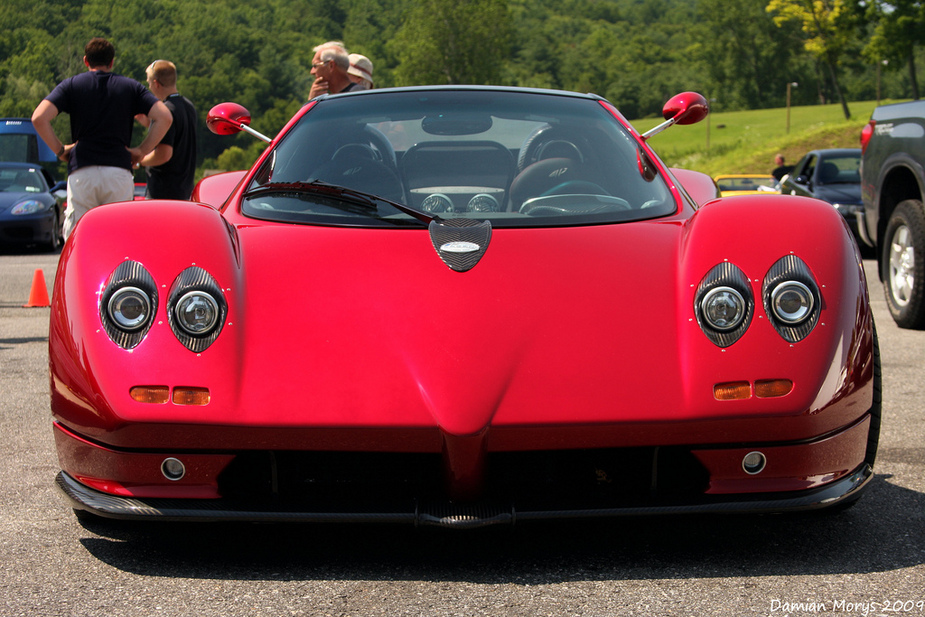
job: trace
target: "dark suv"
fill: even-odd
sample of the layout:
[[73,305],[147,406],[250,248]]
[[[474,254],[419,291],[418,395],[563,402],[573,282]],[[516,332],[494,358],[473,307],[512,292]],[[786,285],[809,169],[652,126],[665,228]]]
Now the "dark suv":
[[859,230],[866,243],[877,248],[880,279],[884,286],[887,303],[895,322],[902,328],[925,329],[925,211],[922,204],[925,187],[925,100],[882,106],[875,109],[861,136],[862,155],[861,184],[864,207],[864,223]]

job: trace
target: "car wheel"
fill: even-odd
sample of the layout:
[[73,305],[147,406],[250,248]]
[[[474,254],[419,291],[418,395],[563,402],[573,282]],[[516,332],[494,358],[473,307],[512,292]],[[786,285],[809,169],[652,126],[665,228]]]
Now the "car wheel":
[[925,214],[922,202],[915,200],[905,200],[898,205],[889,220],[884,237],[882,249],[881,272],[887,303],[894,320],[899,327],[910,329],[925,329],[925,239]]
[[45,244],[45,248],[50,252],[55,252],[60,249],[62,242],[62,230],[60,216],[56,208],[55,210],[50,240]]

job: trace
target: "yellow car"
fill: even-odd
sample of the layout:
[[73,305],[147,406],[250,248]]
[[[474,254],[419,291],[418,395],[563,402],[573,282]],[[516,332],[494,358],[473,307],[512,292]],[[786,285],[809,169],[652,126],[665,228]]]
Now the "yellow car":
[[725,175],[718,175],[714,179],[723,197],[738,195],[771,194],[780,194],[779,182],[772,175],[740,174],[727,174]]

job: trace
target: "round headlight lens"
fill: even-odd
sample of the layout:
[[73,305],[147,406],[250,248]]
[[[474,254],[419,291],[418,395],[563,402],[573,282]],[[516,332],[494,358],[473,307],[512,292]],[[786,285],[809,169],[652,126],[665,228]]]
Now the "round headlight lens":
[[811,315],[814,305],[814,298],[810,289],[804,284],[798,281],[787,281],[776,286],[771,294],[771,305],[776,317],[787,324],[798,324],[805,320]]
[[733,288],[724,286],[712,289],[706,293],[701,303],[702,314],[709,326],[716,330],[723,331],[731,330],[740,325],[745,317],[746,303],[741,293]]
[[191,291],[182,296],[177,302],[175,312],[177,324],[187,333],[194,336],[201,336],[207,334],[213,330],[217,324],[219,316],[219,305],[211,295],[202,291]]
[[108,312],[112,320],[120,329],[130,332],[140,329],[146,324],[151,312],[150,300],[147,294],[137,287],[122,287],[114,292],[108,301]]

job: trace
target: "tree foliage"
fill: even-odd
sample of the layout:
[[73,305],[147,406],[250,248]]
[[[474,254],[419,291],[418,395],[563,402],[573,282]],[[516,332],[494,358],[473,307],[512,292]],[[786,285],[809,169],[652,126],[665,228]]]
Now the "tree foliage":
[[[925,31],[922,0],[729,0],[253,0],[4,0],[0,14],[0,116],[26,117],[59,80],[83,71],[83,46],[92,36],[107,36],[116,46],[116,71],[144,82],[144,67],[161,57],[179,65],[179,90],[196,104],[201,118],[217,103],[233,100],[249,108],[257,130],[273,136],[304,103],[311,84],[310,65],[314,45],[336,39],[373,60],[376,87],[444,83],[499,84],[593,92],[610,99],[631,119],[658,114],[668,97],[683,90],[701,90],[722,110],[782,106],[786,83],[797,82],[793,105],[837,100],[836,88],[849,98],[874,98],[875,67],[882,69],[884,97],[917,96],[916,66],[922,63],[921,32]],[[264,147],[248,136],[218,137],[201,130],[200,167],[217,169],[223,152],[222,164],[252,160]],[[823,20],[811,29],[804,17]],[[64,115],[57,121],[62,132],[68,121]]]
[[775,24],[781,25],[794,21],[800,23],[804,38],[805,49],[815,58],[824,64],[836,94],[843,108],[846,119],[850,119],[850,112],[838,78],[838,64],[851,46],[857,43],[855,18],[857,14],[849,0],[770,0],[766,10],[774,15]]

